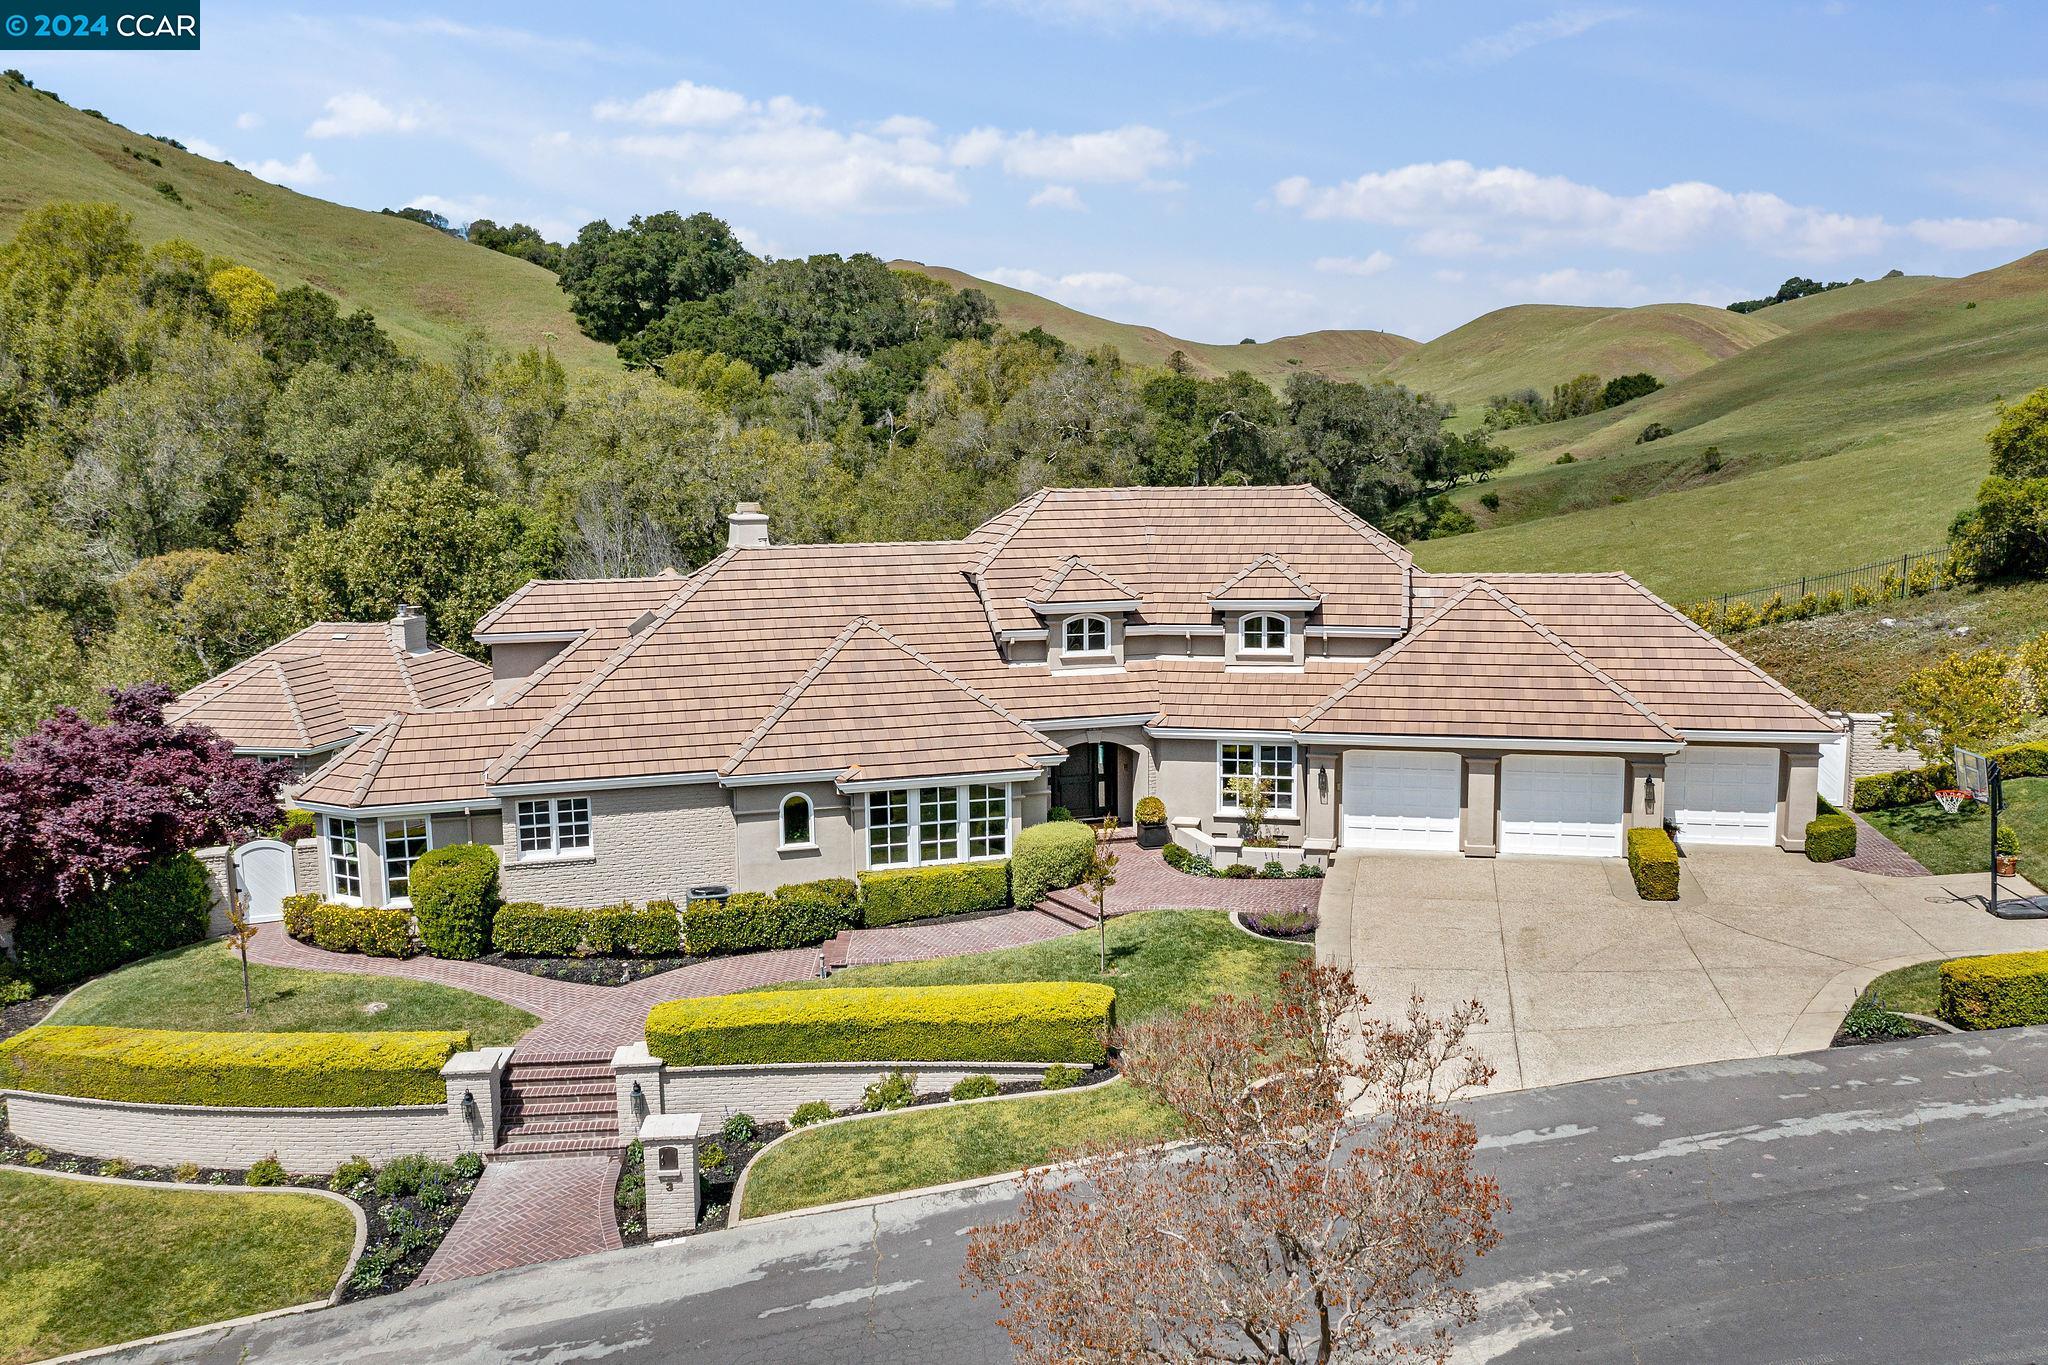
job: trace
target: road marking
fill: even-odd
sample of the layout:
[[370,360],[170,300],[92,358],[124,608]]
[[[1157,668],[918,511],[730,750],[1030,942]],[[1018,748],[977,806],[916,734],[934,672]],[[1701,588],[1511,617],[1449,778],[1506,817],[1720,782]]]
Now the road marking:
[[817,1311],[863,1301],[871,1298],[905,1291],[923,1283],[921,1278],[873,1286],[866,1286],[816,1297],[804,1303],[773,1307],[756,1315],[763,1319],[779,1314],[794,1311]]
[[1482,1150],[1515,1147],[1564,1140],[1593,1133],[1597,1128],[1567,1123],[1550,1128],[1544,1129],[1526,1129],[1510,1134],[1480,1137],[1476,1144],[1476,1150]]
[[1616,1163],[1650,1161],[1723,1149],[1739,1142],[1769,1143],[1794,1138],[1896,1131],[1928,1123],[1973,1118],[1995,1118],[2048,1109],[2048,1096],[2013,1096],[1985,1103],[1937,1102],[1890,1115],[1879,1110],[1854,1110],[1781,1120],[1776,1123],[1667,1139],[1651,1150],[1616,1155],[1610,1159]]

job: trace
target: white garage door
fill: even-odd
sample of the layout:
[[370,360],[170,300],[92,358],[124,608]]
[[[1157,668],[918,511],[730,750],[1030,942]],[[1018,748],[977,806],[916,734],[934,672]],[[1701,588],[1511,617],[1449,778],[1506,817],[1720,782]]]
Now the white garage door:
[[1462,760],[1457,754],[1440,752],[1356,750],[1346,754],[1343,787],[1344,845],[1353,848],[1458,852]]
[[1607,857],[1621,855],[1624,801],[1624,764],[1617,758],[1535,755],[1507,755],[1502,764],[1500,849],[1503,853]]
[[1667,809],[1681,843],[1767,845],[1775,843],[1780,754],[1776,749],[1744,747],[1688,747],[1667,762]]

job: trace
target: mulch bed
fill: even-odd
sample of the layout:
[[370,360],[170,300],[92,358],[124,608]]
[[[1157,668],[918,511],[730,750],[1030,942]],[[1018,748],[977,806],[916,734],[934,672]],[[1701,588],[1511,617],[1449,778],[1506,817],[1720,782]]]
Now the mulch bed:
[[[394,1293],[411,1285],[455,1222],[475,1187],[475,1178],[448,1180],[445,1203],[429,1209],[417,1194],[388,1198],[377,1195],[371,1180],[338,1192],[361,1207],[369,1225],[364,1253],[343,1289],[342,1301],[347,1302]],[[0,1124],[0,1165],[107,1176],[168,1186],[248,1186],[246,1170],[194,1166],[183,1169],[184,1179],[172,1167],[141,1165],[65,1153],[24,1143]],[[319,1176],[294,1176],[275,1188],[330,1189],[329,1181]],[[401,1246],[396,1224],[412,1224],[411,1247]]]
[[0,1041],[13,1036],[38,1024],[51,1012],[62,997],[56,993],[0,1007]]

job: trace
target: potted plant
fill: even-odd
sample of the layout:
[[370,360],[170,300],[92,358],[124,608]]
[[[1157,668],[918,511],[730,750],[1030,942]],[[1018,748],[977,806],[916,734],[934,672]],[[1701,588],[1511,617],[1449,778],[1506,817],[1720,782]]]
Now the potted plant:
[[1158,796],[1145,796],[1136,803],[1135,814],[1137,829],[1137,842],[1142,849],[1162,849],[1169,841],[1166,806]]
[[1996,876],[2010,877],[2017,875],[2017,860],[2019,852],[2019,843],[2011,827],[2007,825],[1999,828],[1994,844]]

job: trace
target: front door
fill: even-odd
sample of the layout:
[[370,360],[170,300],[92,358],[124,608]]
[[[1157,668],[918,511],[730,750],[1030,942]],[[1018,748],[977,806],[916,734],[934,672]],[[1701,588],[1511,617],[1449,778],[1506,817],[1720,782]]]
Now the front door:
[[1051,805],[1064,808],[1076,819],[1092,822],[1118,813],[1117,757],[1114,746],[1106,741],[1071,745],[1068,756],[1051,774]]

